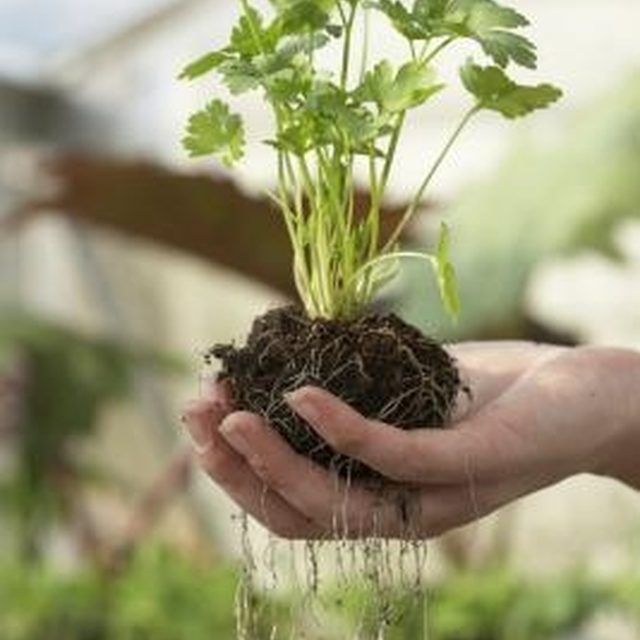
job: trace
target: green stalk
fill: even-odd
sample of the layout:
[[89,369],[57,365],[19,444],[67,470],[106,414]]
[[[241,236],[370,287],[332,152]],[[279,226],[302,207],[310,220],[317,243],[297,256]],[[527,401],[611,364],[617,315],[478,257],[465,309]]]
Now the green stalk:
[[300,236],[301,222],[301,211],[297,208],[295,217],[288,203],[290,186],[287,182],[283,152],[278,152],[278,178],[280,197],[276,201],[282,213],[292,246],[294,255],[294,277],[296,288],[307,311],[311,310],[316,306],[311,294],[310,282],[305,257],[305,249],[303,240]]
[[365,7],[363,14],[363,36],[362,55],[360,69],[360,82],[362,82],[366,74],[369,51],[370,21],[370,9]]
[[406,116],[406,112],[402,112],[399,116],[390,141],[380,182],[380,199],[381,199],[385,191],[395,156],[399,140]]
[[341,80],[340,84],[343,89],[345,89],[348,78],[348,73],[350,58],[351,41],[353,26],[357,8],[357,3],[354,2],[351,7],[351,10],[345,26],[345,39],[343,49],[342,61]]
[[470,120],[479,110],[479,106],[475,106],[467,112],[452,134],[424,179],[406,211],[387,242],[383,248],[381,253],[386,253],[396,244],[409,221],[416,212],[422,200],[424,193],[435,174],[438,170],[447,156],[452,147]]
[[367,222],[369,235],[368,252],[366,255],[367,259],[371,259],[376,253],[378,249],[379,239],[379,219],[382,190],[379,186],[375,162],[375,153],[373,149],[369,153],[368,161],[369,167],[369,175],[370,193],[371,200],[367,218]]
[[[428,63],[432,61],[442,50],[448,46],[457,39],[457,36],[451,36],[442,42],[428,55],[424,59],[424,63]],[[425,48],[420,57],[422,58],[425,55],[428,48],[428,43],[429,42],[425,43]]]

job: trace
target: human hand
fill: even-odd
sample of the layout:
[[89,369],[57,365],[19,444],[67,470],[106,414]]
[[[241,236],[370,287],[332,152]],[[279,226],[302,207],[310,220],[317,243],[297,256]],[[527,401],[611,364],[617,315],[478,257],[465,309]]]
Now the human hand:
[[198,456],[205,470],[238,504],[277,534],[289,538],[367,537],[428,538],[481,517],[522,496],[579,473],[590,472],[613,476],[640,488],[640,393],[640,355],[629,351],[586,347],[570,349],[524,343],[468,343],[451,348],[472,395],[470,399],[462,393],[454,423],[449,429],[404,431],[380,422],[367,420],[341,401],[322,390],[305,386],[286,398],[290,405],[337,450],[362,461],[389,479],[380,489],[344,480],[294,452],[275,431],[254,414],[233,411],[223,385],[215,385],[188,409],[184,417],[197,446]]

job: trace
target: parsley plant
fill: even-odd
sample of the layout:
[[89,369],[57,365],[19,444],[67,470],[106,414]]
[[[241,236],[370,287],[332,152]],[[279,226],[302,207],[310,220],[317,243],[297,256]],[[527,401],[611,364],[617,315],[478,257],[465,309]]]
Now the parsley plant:
[[[208,53],[186,67],[180,77],[192,80],[217,71],[232,95],[260,89],[275,119],[274,137],[268,141],[277,155],[278,187],[272,195],[282,213],[294,252],[293,272],[297,289],[310,317],[349,318],[359,313],[381,287],[395,275],[399,257],[425,257],[434,266],[443,303],[450,314],[457,315],[459,308],[454,271],[449,259],[447,227],[443,226],[435,255],[400,251],[397,246],[402,232],[416,211],[431,180],[466,125],[481,110],[493,110],[510,119],[524,116],[557,100],[562,93],[551,84],[523,85],[512,80],[504,70],[512,64],[536,68],[535,45],[519,32],[529,21],[515,10],[491,0],[416,0],[409,6],[398,0],[273,0],[273,16],[267,19],[246,0],[240,0],[242,12],[226,46]],[[411,199],[410,205],[386,242],[380,239],[380,211],[407,112],[428,102],[445,87],[438,80],[433,64],[444,51],[462,39],[476,42],[490,63],[483,67],[470,58],[458,72],[463,85],[472,97],[471,103]],[[190,118],[184,145],[192,156],[215,154],[227,166],[242,158],[245,142],[244,121],[216,98]],[[381,12],[407,45],[407,61],[397,67],[385,59],[369,64],[368,13]],[[370,200],[365,216],[356,214],[354,204],[354,164],[358,161],[367,163]],[[339,68],[329,73],[318,66],[315,53],[334,40],[342,50]],[[352,45],[354,31],[362,28],[365,43],[355,52]]]

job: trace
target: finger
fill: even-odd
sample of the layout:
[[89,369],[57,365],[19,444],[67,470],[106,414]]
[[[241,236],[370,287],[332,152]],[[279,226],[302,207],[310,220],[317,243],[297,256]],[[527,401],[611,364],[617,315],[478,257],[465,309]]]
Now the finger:
[[234,449],[243,456],[257,475],[296,509],[333,534],[343,537],[359,537],[376,534],[376,528],[382,521],[387,528],[397,520],[397,512],[390,508],[379,495],[359,485],[350,484],[301,455],[295,453],[279,435],[257,415],[238,411],[229,415],[223,422],[220,431]]
[[457,422],[477,412],[508,390],[531,366],[556,355],[565,348],[561,347],[520,341],[498,341],[496,342],[467,342],[448,346],[447,350],[454,356],[465,388],[459,393],[453,417],[454,421]]
[[[258,475],[302,512],[324,522],[329,536],[352,537],[374,536],[387,538],[420,539],[435,537],[451,529],[485,516],[501,505],[542,486],[538,482],[534,488],[522,480],[509,482],[479,483],[470,470],[461,484],[415,488],[410,486],[388,485],[381,492],[373,494],[358,487],[344,488],[340,491],[334,478],[312,462],[292,452],[284,442],[280,441],[284,451],[258,442],[265,436],[280,440],[278,436],[254,414],[232,414],[225,422],[224,431],[244,430],[242,442],[235,437],[236,446],[246,453]],[[345,513],[338,513],[343,518],[337,521],[337,505],[344,505],[345,495],[351,502]],[[302,461],[302,467],[291,466],[290,455]],[[227,426],[237,420],[244,426]],[[324,482],[328,475],[331,479],[329,486]],[[247,429],[248,422],[254,420],[255,424]],[[254,428],[261,431],[251,433]],[[321,472],[315,476],[314,470]],[[343,528],[335,526],[339,522]]]
[[193,447],[198,453],[202,453],[210,446],[212,429],[217,427],[224,418],[226,414],[225,408],[213,397],[206,395],[198,399],[191,401],[184,410],[181,419],[185,425],[188,433],[192,441]]
[[191,433],[195,431],[197,438],[196,457],[205,471],[237,504],[274,533],[282,537],[292,539],[298,538],[311,539],[322,537],[324,532],[316,525],[294,509],[279,496],[268,488],[253,472],[242,457],[235,452],[219,434],[218,427],[226,414],[223,408],[218,404],[207,401],[196,401],[185,413],[186,424]]
[[229,414],[233,409],[233,402],[232,391],[230,383],[228,380],[218,380],[217,376],[209,376],[201,379],[201,392],[203,397],[206,397],[221,404]]
[[464,481],[471,467],[484,472],[502,460],[502,448],[494,445],[492,424],[484,425],[479,434],[468,428],[403,430],[381,422],[366,419],[351,407],[326,391],[313,387],[304,387],[287,396],[287,401],[294,411],[307,421],[331,446],[339,452],[363,462],[389,479],[397,482],[454,484]]

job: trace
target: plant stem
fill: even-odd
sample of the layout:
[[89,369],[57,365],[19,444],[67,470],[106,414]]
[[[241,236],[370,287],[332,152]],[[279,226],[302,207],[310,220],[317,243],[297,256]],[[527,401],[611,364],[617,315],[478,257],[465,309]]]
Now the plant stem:
[[370,9],[365,7],[363,14],[363,35],[362,54],[360,70],[360,82],[363,81],[366,74],[369,51],[370,21]]
[[[304,239],[301,234],[303,226],[301,202],[298,196],[299,190],[295,184],[295,179],[290,166],[290,160],[284,152],[280,151],[278,155],[278,177],[280,197],[276,201],[282,213],[293,249],[293,272],[296,288],[307,311],[311,312],[316,306],[311,286],[307,265]],[[289,191],[294,189],[294,204],[295,216],[289,205]],[[287,184],[286,169],[288,168],[291,185]]]
[[435,264],[435,258],[429,254],[417,252],[405,251],[400,251],[398,252],[388,253],[375,258],[362,265],[354,275],[356,279],[375,266],[376,266],[385,261],[401,259],[420,259],[428,262],[433,265]]
[[[451,36],[442,42],[428,55],[424,59],[424,63],[426,64],[432,61],[437,55],[439,53],[457,39],[457,36]],[[428,45],[426,45],[421,57],[426,54],[426,49]]]
[[388,147],[384,165],[379,185],[379,195],[381,199],[385,191],[395,156],[399,139],[406,115],[406,112],[402,112],[399,117],[397,122]]
[[354,2],[351,7],[351,10],[345,26],[345,38],[342,59],[341,86],[344,90],[346,86],[348,78],[348,73],[350,57],[351,41],[353,26],[357,8],[357,4]]
[[437,171],[447,156],[452,147],[470,120],[479,110],[478,106],[474,106],[465,115],[445,145],[431,168],[425,177],[410,204],[382,250],[382,254],[388,252],[395,244],[399,239],[407,224],[418,208],[421,202],[425,191]]

